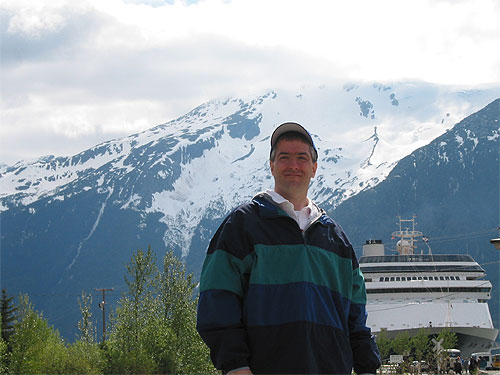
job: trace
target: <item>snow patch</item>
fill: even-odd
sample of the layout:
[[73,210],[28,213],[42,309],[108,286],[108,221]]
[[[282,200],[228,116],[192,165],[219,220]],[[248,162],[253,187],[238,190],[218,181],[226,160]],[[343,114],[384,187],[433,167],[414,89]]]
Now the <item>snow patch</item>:
[[[79,256],[83,245],[90,239],[97,228],[107,203],[113,192],[113,188],[109,188],[109,193],[102,205],[100,209],[97,217],[93,225],[89,234],[85,237],[83,241],[81,241],[77,249],[77,252],[75,256],[69,265],[66,269],[66,271],[69,271],[75,263]],[[59,285],[62,281],[62,278],[59,282]]]

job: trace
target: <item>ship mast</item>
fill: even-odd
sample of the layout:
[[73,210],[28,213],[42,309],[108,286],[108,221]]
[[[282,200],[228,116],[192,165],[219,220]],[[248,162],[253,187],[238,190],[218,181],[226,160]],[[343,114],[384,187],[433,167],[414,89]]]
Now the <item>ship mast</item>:
[[[412,219],[402,219],[398,215],[399,221],[399,231],[392,232],[392,238],[399,238],[396,245],[396,249],[400,255],[411,255],[415,253],[417,238],[423,236],[423,233],[415,230],[415,220],[416,216],[413,216]],[[403,229],[403,225],[406,225],[406,223],[411,223],[411,230],[407,227]]]

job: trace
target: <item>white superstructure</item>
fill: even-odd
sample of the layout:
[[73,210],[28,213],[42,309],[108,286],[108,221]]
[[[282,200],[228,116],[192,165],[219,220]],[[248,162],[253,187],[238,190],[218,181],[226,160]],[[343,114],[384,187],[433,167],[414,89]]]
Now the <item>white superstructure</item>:
[[[384,245],[379,241],[369,240],[363,247],[363,256],[358,260],[366,282],[367,296],[368,325],[375,334],[385,329],[391,338],[401,331],[408,331],[412,336],[422,328],[426,328],[430,334],[436,334],[446,327],[457,334],[459,347],[466,358],[473,352],[487,351],[494,347],[498,331],[493,325],[487,302],[490,298],[492,285],[485,277],[485,270],[468,254],[433,255],[429,247],[428,254],[415,254],[416,243],[423,234],[415,230],[415,221],[411,220],[400,220],[400,230],[393,233],[393,238],[399,238],[396,248],[398,255],[384,255]],[[407,223],[411,223],[411,229],[401,227]]]

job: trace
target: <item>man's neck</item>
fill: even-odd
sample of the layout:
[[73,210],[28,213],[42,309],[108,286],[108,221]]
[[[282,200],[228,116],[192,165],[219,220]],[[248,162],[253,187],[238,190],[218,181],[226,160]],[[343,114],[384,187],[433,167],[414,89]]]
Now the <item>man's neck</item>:
[[301,210],[309,204],[308,197],[307,199],[307,194],[291,194],[286,192],[278,191],[274,190],[274,191],[279,194],[293,204],[294,208],[295,211],[299,211]]

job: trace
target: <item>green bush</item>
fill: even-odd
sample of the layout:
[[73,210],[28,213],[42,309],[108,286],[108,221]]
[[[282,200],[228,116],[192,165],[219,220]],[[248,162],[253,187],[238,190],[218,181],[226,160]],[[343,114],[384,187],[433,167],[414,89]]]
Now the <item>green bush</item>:
[[35,311],[29,301],[28,296],[20,296],[18,320],[14,326],[14,331],[9,340],[12,351],[10,357],[9,372],[17,374],[65,374],[65,365],[68,355],[63,341],[60,336],[58,331],[48,325],[47,321],[39,314]]

